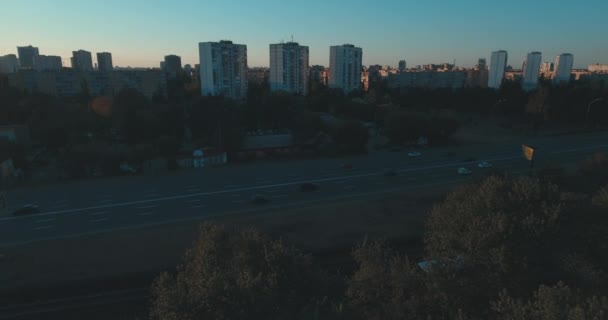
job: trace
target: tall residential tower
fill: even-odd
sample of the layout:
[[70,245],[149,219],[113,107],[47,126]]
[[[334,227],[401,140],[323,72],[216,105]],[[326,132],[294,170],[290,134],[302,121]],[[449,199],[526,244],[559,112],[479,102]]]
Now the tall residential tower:
[[537,88],[538,84],[540,70],[541,66],[542,54],[539,52],[532,52],[528,53],[523,65],[523,77],[522,88],[525,90],[533,90]]
[[508,56],[507,51],[501,50],[499,51],[492,52],[490,64],[489,68],[488,83],[489,88],[499,89],[502,84],[507,63]]
[[568,53],[564,53],[556,57],[554,68],[554,72],[553,81],[556,83],[569,83],[571,77],[571,73],[573,65],[573,55]]
[[349,44],[338,46],[330,46],[330,61],[329,84],[329,88],[341,88],[346,95],[351,92],[362,88],[361,82],[362,62],[362,49]]
[[112,57],[111,53],[107,52],[99,52],[101,53],[97,53],[97,58],[98,70],[102,72],[109,72],[113,70],[113,64]]
[[17,48],[19,59],[20,66],[24,68],[33,68],[34,66],[34,58],[38,56],[39,56],[39,49],[30,45],[26,47],[17,47]]
[[83,50],[79,50],[77,51],[73,51],[73,55],[71,59],[71,63],[72,67],[74,70],[85,71],[93,71],[93,65],[91,52],[90,52]]
[[309,63],[309,48],[293,42],[287,42],[289,43],[273,44],[270,45],[270,87],[272,91],[283,91],[303,95],[308,95],[309,71],[308,73]]
[[221,95],[235,99],[245,99],[247,92],[247,49],[246,45],[234,44],[230,41],[221,41],[219,42],[207,42],[199,43],[200,77],[202,95]]

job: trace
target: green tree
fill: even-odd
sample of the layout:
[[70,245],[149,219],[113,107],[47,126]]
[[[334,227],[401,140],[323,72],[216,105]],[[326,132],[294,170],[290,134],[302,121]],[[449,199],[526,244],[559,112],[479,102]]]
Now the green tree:
[[367,148],[367,143],[369,139],[369,131],[359,121],[345,121],[340,123],[333,128],[332,135],[339,151],[345,153],[359,153],[366,152]]
[[427,224],[425,239],[426,249],[429,258],[438,261],[459,261],[463,278],[468,278],[469,283],[462,288],[464,294],[472,294],[472,296],[491,296],[498,293],[502,288],[530,290],[529,285],[541,280],[546,269],[545,259],[549,240],[557,231],[560,219],[563,212],[559,192],[557,187],[534,178],[524,177],[505,177],[491,176],[476,183],[461,187],[447,196],[446,200],[433,209]]
[[510,296],[505,292],[501,294],[499,299],[492,304],[493,313],[493,318],[499,320],[574,320],[605,319],[608,314],[608,298],[604,297],[585,297],[580,291],[571,289],[562,283],[556,285],[551,287],[541,285],[530,300],[525,302]]
[[312,258],[279,240],[272,240],[253,230],[231,232],[222,227],[209,224],[201,226],[199,238],[185,254],[183,264],[179,266],[175,275],[163,273],[155,280],[151,290],[151,319],[175,320],[204,319],[296,319],[302,317],[306,309],[318,304],[326,294],[327,278],[313,263]]

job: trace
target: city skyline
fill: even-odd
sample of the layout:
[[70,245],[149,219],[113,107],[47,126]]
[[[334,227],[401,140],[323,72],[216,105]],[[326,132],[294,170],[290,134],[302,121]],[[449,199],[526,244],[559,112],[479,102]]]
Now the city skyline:
[[[31,4],[9,3],[3,7],[12,13],[0,23],[1,29],[18,31],[4,35],[0,48],[0,55],[17,54],[16,46],[39,46],[41,55],[62,56],[65,65],[74,50],[82,49],[92,52],[112,52],[114,66],[157,67],[165,55],[174,54],[181,56],[184,65],[198,63],[198,42],[227,40],[248,45],[249,66],[269,66],[268,44],[292,40],[307,44],[310,49],[310,65],[329,65],[329,46],[352,43],[364,49],[363,65],[378,64],[396,66],[399,60],[406,59],[409,66],[428,63],[455,62],[460,66],[473,67],[478,58],[490,58],[491,52],[501,49],[509,51],[509,65],[520,66],[530,51],[541,51],[546,62],[567,51],[576,55],[574,68],[584,68],[593,63],[605,63],[608,58],[608,43],[594,40],[600,38],[607,25],[601,14],[608,8],[608,4],[601,1],[589,1],[562,8],[544,0],[531,3],[521,0],[496,5],[476,0],[456,4],[433,1],[422,4],[405,4],[398,1],[384,1],[387,10],[374,10],[364,1],[356,0],[347,8],[338,3],[324,3],[320,1],[310,1],[305,5],[289,4],[274,0],[257,3],[239,1],[232,3],[200,4],[194,1],[182,1],[178,3],[162,1],[151,6],[147,2],[136,0],[125,4],[117,0],[85,2],[65,0],[55,2],[35,1]],[[515,12],[523,23],[513,24],[508,13],[496,16],[495,12]],[[341,16],[352,16],[357,24],[337,23]],[[383,23],[375,23],[373,19],[360,19],[371,15],[382,15]],[[537,19],[538,12],[544,12],[552,19]],[[578,23],[563,23],[576,18]],[[52,12],[53,20],[45,16]]]

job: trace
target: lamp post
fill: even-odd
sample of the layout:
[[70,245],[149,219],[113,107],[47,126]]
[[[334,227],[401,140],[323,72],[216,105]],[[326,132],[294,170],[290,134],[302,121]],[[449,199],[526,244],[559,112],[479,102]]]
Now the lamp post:
[[589,124],[589,118],[591,109],[593,105],[594,104],[598,102],[604,101],[604,99],[602,98],[597,98],[593,100],[592,100],[588,105],[586,113],[586,120],[585,122],[587,127]]

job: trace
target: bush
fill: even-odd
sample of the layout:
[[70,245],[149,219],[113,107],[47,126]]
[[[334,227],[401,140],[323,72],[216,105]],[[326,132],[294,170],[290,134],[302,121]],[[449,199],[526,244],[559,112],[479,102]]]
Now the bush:
[[359,121],[345,121],[336,126],[333,131],[333,138],[339,151],[343,153],[362,153],[367,151],[367,145],[369,138],[369,132]]

